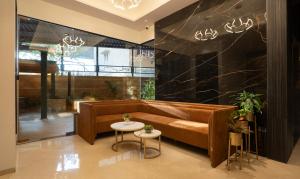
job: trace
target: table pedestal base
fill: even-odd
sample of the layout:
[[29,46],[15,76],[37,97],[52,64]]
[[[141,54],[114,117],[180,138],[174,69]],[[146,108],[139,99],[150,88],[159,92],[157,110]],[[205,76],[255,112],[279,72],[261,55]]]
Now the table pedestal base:
[[118,141],[118,131],[115,131],[115,138],[116,142],[112,145],[112,150],[115,150],[113,151],[118,152],[118,145],[124,143],[137,143],[143,145],[140,141],[134,140],[124,140],[123,133],[122,131],[121,133],[121,141]]
[[[146,144],[146,139],[140,138],[141,148],[142,149],[143,147],[144,155],[144,159],[152,159],[157,157],[161,155],[161,138],[159,135],[158,140],[159,147],[157,148],[151,147],[147,147]],[[156,155],[148,156],[146,153],[147,150],[153,150],[159,152]]]

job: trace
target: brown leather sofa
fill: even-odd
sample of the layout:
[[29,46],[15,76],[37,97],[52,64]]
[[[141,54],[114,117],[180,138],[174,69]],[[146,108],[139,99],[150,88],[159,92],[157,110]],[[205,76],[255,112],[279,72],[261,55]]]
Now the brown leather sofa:
[[144,123],[153,125],[156,129],[161,130],[163,136],[173,139],[195,146],[207,149],[211,160],[212,167],[215,167],[226,159],[227,151],[228,134],[227,133],[227,120],[231,113],[235,108],[235,106],[217,105],[175,102],[159,101],[131,100],[106,100],[102,101],[81,103],[78,124],[78,134],[84,139],[91,144],[93,145],[97,134],[112,131],[110,125],[115,122],[122,121],[122,115],[125,113],[129,113],[131,117],[131,120],[139,121]]

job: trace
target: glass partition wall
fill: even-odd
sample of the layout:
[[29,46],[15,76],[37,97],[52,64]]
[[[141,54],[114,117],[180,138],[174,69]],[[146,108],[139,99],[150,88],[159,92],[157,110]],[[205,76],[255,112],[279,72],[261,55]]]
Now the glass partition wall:
[[18,79],[18,104],[19,108],[18,125],[18,140],[20,143],[44,139],[52,137],[62,136],[74,133],[74,113],[79,111],[78,107],[80,102],[85,101],[116,99],[137,99],[141,98],[150,99],[154,99],[154,83],[155,67],[154,52],[152,42],[141,45],[98,35],[22,16],[18,16],[19,25]]

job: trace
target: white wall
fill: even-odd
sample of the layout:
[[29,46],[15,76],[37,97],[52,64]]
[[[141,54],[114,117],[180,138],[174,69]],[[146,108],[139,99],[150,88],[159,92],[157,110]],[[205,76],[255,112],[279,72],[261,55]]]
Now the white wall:
[[15,0],[0,0],[0,52],[0,58],[1,62],[0,67],[0,173],[5,170],[14,169],[16,165],[16,154],[15,150],[16,146],[15,123]]
[[[18,14],[38,19],[71,27],[98,34],[107,36],[140,44],[146,41],[150,40],[154,38],[154,29],[152,28],[147,31],[139,31],[123,26],[91,16],[69,9],[59,6],[40,0],[18,0]],[[153,30],[153,32],[149,31]]]
[[140,44],[141,44],[148,41],[153,40],[155,36],[155,26],[153,25],[151,26],[149,26],[149,28],[144,30],[140,32],[141,37],[140,38]]

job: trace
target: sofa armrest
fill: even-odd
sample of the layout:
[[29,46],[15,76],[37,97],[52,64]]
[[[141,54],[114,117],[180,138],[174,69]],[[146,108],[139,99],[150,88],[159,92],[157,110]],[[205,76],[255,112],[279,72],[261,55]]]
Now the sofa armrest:
[[95,130],[95,120],[96,120],[95,116],[95,112],[91,104],[85,103],[80,103],[80,111],[78,119],[78,132],[79,136],[83,138],[85,140],[92,145],[94,144],[95,139],[96,135]]
[[210,157],[211,162],[211,166],[214,167],[218,166],[221,163],[227,158],[228,146],[228,119],[234,109],[234,108],[230,109],[226,109],[218,110],[214,111],[213,116],[209,122],[209,147],[208,149]]

